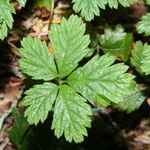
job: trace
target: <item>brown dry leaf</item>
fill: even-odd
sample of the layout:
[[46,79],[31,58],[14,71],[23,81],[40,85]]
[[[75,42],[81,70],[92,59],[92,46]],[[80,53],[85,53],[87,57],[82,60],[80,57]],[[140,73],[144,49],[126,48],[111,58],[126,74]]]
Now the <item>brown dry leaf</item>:
[[8,145],[3,149],[6,150],[14,150],[16,149],[12,148],[12,146]]
[[[35,36],[41,38],[43,40],[45,40],[47,35],[48,35],[50,26],[52,24],[59,24],[61,21],[62,17],[68,15],[71,11],[70,3],[67,1],[59,1],[56,6],[52,13],[46,10],[48,9],[43,8],[37,9],[31,17],[21,23],[24,28],[29,31],[29,36]],[[52,19],[51,17],[52,15]]]
[[131,17],[139,19],[140,17],[141,19],[141,15],[142,16],[147,13],[145,12],[148,12],[148,8],[145,6],[145,2],[143,0],[139,0],[138,2],[134,4],[130,7],[132,11],[131,16]]
[[12,77],[8,79],[7,83],[4,87],[3,94],[4,92],[3,97],[3,98],[0,102],[0,130],[3,124],[4,119],[11,113],[12,107],[15,107],[17,104],[18,99],[20,98],[23,91],[22,81],[23,80],[18,78]]
[[15,77],[11,77],[7,79],[4,86],[4,89],[2,90],[1,91],[3,97],[1,97],[0,106],[0,150],[4,149],[8,144],[9,142],[8,136],[6,131],[12,124],[13,123],[11,115],[10,117],[8,117],[12,111],[13,108],[16,107],[17,103],[21,96],[23,91],[22,79],[20,79]]
[[127,141],[127,142],[129,149],[130,150],[148,150],[148,149],[150,145],[150,120],[148,119],[143,119],[140,123],[138,127],[136,129],[132,130],[128,131],[130,132],[122,131],[124,132],[123,134]]
[[17,43],[20,39],[20,37],[15,34],[11,33],[13,34],[7,38],[7,42],[9,46],[11,51],[15,56],[19,56],[18,49],[16,45],[16,41]]

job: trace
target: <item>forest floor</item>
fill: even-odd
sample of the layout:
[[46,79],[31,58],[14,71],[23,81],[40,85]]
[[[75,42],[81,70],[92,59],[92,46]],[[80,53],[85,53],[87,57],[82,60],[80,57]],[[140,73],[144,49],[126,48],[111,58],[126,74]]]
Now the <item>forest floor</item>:
[[[25,87],[29,85],[24,82],[24,78],[20,70],[18,63],[19,56],[18,51],[19,46],[20,48],[20,40],[24,37],[29,35],[33,37],[36,36],[43,40],[47,40],[47,37],[51,24],[56,24],[61,22],[62,16],[66,16],[72,13],[72,9],[71,5],[68,1],[64,0],[60,0],[56,2],[54,9],[50,12],[43,8],[34,9],[30,8],[30,3],[28,3],[26,7],[21,9],[15,0],[13,4],[16,8],[17,12],[14,16],[14,20],[15,20],[13,29],[10,31],[9,35],[4,42],[0,42],[0,150],[15,150],[14,146],[11,142],[8,133],[9,128],[13,126],[14,120],[12,115],[12,111],[14,107],[22,108],[21,101]],[[36,149],[37,150],[49,150],[47,149],[56,150],[68,150],[72,149],[77,150],[150,150],[150,109],[149,107],[150,101],[148,98],[143,104],[140,109],[130,114],[126,114],[125,112],[120,112],[110,107],[102,109],[102,112],[95,112],[94,114],[92,127],[89,131],[89,135],[82,144],[71,144],[67,143],[64,139],[57,140],[50,129],[49,123],[47,126],[47,120],[44,124],[40,124],[32,130],[32,134],[34,134],[34,140],[30,143],[36,146],[30,150]],[[109,24],[117,23],[122,22],[130,26],[134,22],[147,12],[147,8],[143,5],[134,5],[130,7],[130,13],[126,12],[125,20],[118,20],[120,14],[114,15],[113,19],[111,14],[116,12],[109,12],[105,14]],[[99,25],[98,19],[92,22],[97,29]],[[51,45],[49,45],[49,50],[52,51]],[[41,141],[42,137],[46,140]],[[132,31],[132,27],[128,29]],[[144,38],[142,37],[136,37],[139,38]],[[148,41],[150,39],[145,39]],[[45,143],[48,141],[48,144]]]

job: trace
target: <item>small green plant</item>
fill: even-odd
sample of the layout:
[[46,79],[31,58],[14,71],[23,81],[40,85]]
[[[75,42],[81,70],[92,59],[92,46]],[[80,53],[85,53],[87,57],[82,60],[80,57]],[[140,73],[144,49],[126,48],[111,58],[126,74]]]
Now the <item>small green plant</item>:
[[[54,130],[54,134],[59,138],[64,135],[65,139],[70,142],[80,143],[84,140],[84,136],[87,136],[87,129],[91,127],[92,117],[92,106],[103,107],[111,106],[120,110],[130,113],[139,108],[145,99],[146,97],[144,92],[139,87],[133,78],[137,78],[133,75],[146,79],[146,84],[150,74],[150,45],[139,40],[134,43],[134,34],[126,32],[123,25],[117,24],[113,26],[108,25],[107,20],[102,23],[102,31],[96,31],[91,21],[96,16],[100,16],[100,9],[106,9],[106,7],[118,9],[119,5],[127,7],[139,0],[72,0],[72,8],[80,16],[72,15],[67,19],[63,18],[60,24],[55,25],[51,25],[51,31],[48,36],[54,52],[50,52],[45,41],[43,42],[37,37],[33,38],[29,37],[23,38],[19,52],[21,57],[19,61],[20,66],[24,75],[31,77],[34,80],[42,81],[44,84],[38,84],[27,90],[23,99],[23,105],[25,108],[24,116],[27,118],[22,118],[17,110],[14,110],[13,114],[15,122],[14,126],[9,130],[10,139],[19,150],[27,146],[25,136],[28,129],[28,123],[37,125],[40,122],[44,122],[47,118],[50,112],[52,112],[53,116],[51,128]],[[0,0],[0,11],[2,12],[0,18],[0,40],[4,40],[13,25],[13,14],[15,14],[15,10],[10,0]],[[150,36],[150,13],[146,13],[137,24],[133,25],[138,33],[146,36]],[[41,7],[45,6],[50,12],[55,2],[51,0],[36,0],[33,7]],[[21,6],[25,6],[27,0],[17,0]],[[129,68],[132,68],[133,74],[128,72]],[[150,5],[150,1],[147,0],[145,4]],[[101,21],[105,20],[104,15]],[[92,34],[97,35],[92,37]]]
[[98,105],[105,106],[112,104],[118,104],[124,101],[124,97],[130,94],[135,88],[135,83],[132,79],[135,77],[129,73],[125,73],[129,67],[122,63],[114,64],[115,60],[115,57],[108,54],[102,56],[96,55],[83,66],[79,66],[78,63],[87,55],[90,50],[88,46],[90,42],[89,35],[84,35],[85,31],[85,25],[79,17],[72,15],[67,21],[64,17],[62,20],[61,25],[53,25],[51,33],[49,34],[49,38],[52,44],[53,50],[53,54],[50,54],[45,42],[41,42],[38,38],[24,38],[22,42],[22,47],[19,51],[21,55],[20,65],[24,73],[36,80],[44,80],[45,83],[33,87],[25,92],[26,95],[23,101],[24,106],[28,106],[25,112],[25,115],[30,124],[38,124],[39,121],[44,122],[47,117],[49,112],[54,108],[54,114],[51,128],[55,130],[55,134],[58,138],[64,134],[66,140],[71,141],[79,142],[83,141],[83,136],[87,135],[86,127],[90,127],[91,123],[91,118],[92,112],[90,103],[97,103]]

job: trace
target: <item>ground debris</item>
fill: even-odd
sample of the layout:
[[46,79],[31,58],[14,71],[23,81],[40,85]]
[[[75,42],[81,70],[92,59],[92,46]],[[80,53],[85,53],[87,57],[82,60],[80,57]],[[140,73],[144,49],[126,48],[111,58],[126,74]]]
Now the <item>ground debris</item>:
[[50,26],[53,24],[58,24],[60,23],[63,16],[66,16],[70,14],[71,12],[71,11],[70,3],[67,1],[62,0],[64,1],[58,1],[60,2],[56,3],[56,7],[52,10],[50,11],[52,12],[47,11],[47,9],[43,7],[41,8],[36,9],[32,15],[25,20],[22,21],[21,24],[23,28],[28,31],[28,35],[33,37],[35,36],[40,38],[45,41],[48,34],[50,31]]
[[126,131],[127,130],[122,130],[122,133],[127,141],[127,142],[129,149],[130,150],[148,150],[150,147],[150,120],[148,119],[145,119],[141,120],[139,125],[136,127],[137,128],[132,130]]
[[23,91],[22,79],[20,79],[16,77],[11,77],[7,79],[6,79],[4,83],[5,83],[3,87],[0,92],[1,97],[0,98],[0,150],[4,149],[9,143],[9,139],[6,130],[13,124],[12,117],[10,115],[12,111],[12,109],[16,107],[19,99],[20,99],[21,96]]

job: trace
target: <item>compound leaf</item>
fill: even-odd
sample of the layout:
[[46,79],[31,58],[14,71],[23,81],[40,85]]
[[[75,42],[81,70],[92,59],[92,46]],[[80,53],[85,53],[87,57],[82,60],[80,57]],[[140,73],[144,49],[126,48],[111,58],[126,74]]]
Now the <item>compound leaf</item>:
[[137,42],[136,43],[134,49],[133,48],[131,55],[132,53],[131,62],[131,63],[134,67],[135,65],[136,70],[140,73],[143,74],[142,69],[141,71],[142,60],[144,59],[143,52],[146,47],[146,45],[142,45],[144,44],[140,41],[139,41]]
[[132,34],[128,34],[124,32],[124,29],[120,26],[116,26],[116,29],[114,31],[110,28],[106,28],[104,34],[100,36],[100,44],[102,49],[105,53],[109,53],[115,56],[120,57],[121,57],[123,61],[127,61],[129,57],[130,53],[130,50],[132,42]]
[[22,57],[20,60],[20,65],[24,73],[25,73],[30,76],[34,79],[37,79],[50,80],[56,77],[57,73],[53,58],[51,54],[49,52],[45,42],[41,42],[39,38],[35,38],[33,39],[30,37],[26,38],[25,37],[21,43],[21,44],[23,48],[20,48],[19,51]]
[[78,69],[74,72],[71,75],[68,79],[68,83],[78,92],[80,93],[86,98],[90,101],[93,101],[97,99],[97,95],[102,99],[108,99],[112,102],[117,103],[123,101],[124,95],[128,94],[134,89],[135,85],[135,84],[132,79],[134,78],[134,76],[125,72],[127,71],[128,67],[122,63],[118,64],[112,65],[114,63],[115,59],[114,57],[107,54],[105,55],[100,57],[96,56],[91,60],[84,66]]
[[62,20],[61,25],[53,25],[51,29],[52,31],[49,36],[52,46],[54,50],[55,57],[57,64],[59,73],[59,77],[63,77],[67,75],[73,71],[71,70],[74,70],[78,64],[79,61],[88,53],[89,49],[87,49],[87,45],[88,46],[90,42],[89,37],[88,35],[84,35],[85,31],[85,24],[83,24],[81,18],[80,18],[76,16],[72,15],[67,21],[64,17]]
[[[134,76],[125,72],[127,71],[128,67],[122,63],[113,65],[115,61],[115,57],[109,54],[100,57],[98,56],[93,57],[91,60],[82,67],[77,68],[79,60],[86,56],[89,51],[87,47],[90,41],[88,35],[84,35],[85,29],[85,25],[79,17],[73,15],[67,20],[63,18],[61,25],[54,25],[49,36],[53,47],[53,56],[49,54],[45,43],[40,41],[38,38],[27,38],[22,41],[23,48],[19,50],[22,57],[20,60],[20,64],[23,71],[34,79],[52,80],[52,82],[58,81],[58,85],[51,83],[45,83],[41,85],[37,85],[25,92],[26,95],[22,103],[27,107],[25,114],[30,124],[36,124],[45,120],[54,105],[54,114],[51,128],[54,129],[55,134],[58,138],[64,134],[65,138],[69,141],[81,142],[87,134],[86,127],[90,127],[91,123],[90,115],[92,114],[90,105],[86,103],[88,99],[92,103],[96,102],[99,105],[106,106],[112,103],[118,103],[123,101],[125,95],[129,95],[135,87],[135,82],[132,80]],[[57,60],[55,64],[53,59]]]
[[136,89],[130,93],[132,94],[125,96],[123,101],[119,103],[114,105],[114,107],[118,108],[118,109],[123,111],[127,111],[127,113],[130,113],[138,109],[144,101],[146,97],[138,88],[134,88]]
[[49,83],[45,83],[41,85],[37,85],[30,89],[25,92],[26,95],[23,101],[24,106],[28,106],[26,110],[25,111],[25,116],[26,116],[29,123],[31,124],[35,124],[35,125],[39,123],[39,121],[44,122],[48,115],[49,111],[51,111],[52,107],[53,104],[56,98],[58,90],[58,88],[55,84]]
[[119,3],[125,7],[130,5],[131,4],[132,4],[138,0],[72,0],[72,1],[74,4],[73,8],[75,11],[77,13],[81,11],[81,16],[85,18],[87,21],[91,21],[94,17],[94,15],[99,16],[100,12],[99,8],[105,9],[105,7],[108,3],[109,7],[114,8],[118,8],[118,5]]
[[55,135],[59,138],[64,133],[65,138],[70,142],[74,140],[77,143],[83,141],[85,135],[86,136],[87,136],[87,132],[86,127],[90,127],[91,123],[90,115],[92,115],[91,108],[87,103],[86,105],[86,100],[78,94],[70,87],[67,85],[61,85],[60,88],[59,92],[55,105],[53,120],[52,125],[52,129],[55,129]]
[[145,14],[147,15],[142,16],[141,21],[138,22],[136,26],[137,27],[137,31],[140,33],[144,33],[146,35],[144,36],[149,36],[150,34],[150,13]]
[[1,11],[0,20],[0,39],[2,40],[6,37],[8,33],[8,29],[11,29],[13,25],[13,20],[12,13],[15,13],[15,8],[14,10],[13,6],[11,6],[8,0],[0,0],[0,13]]

